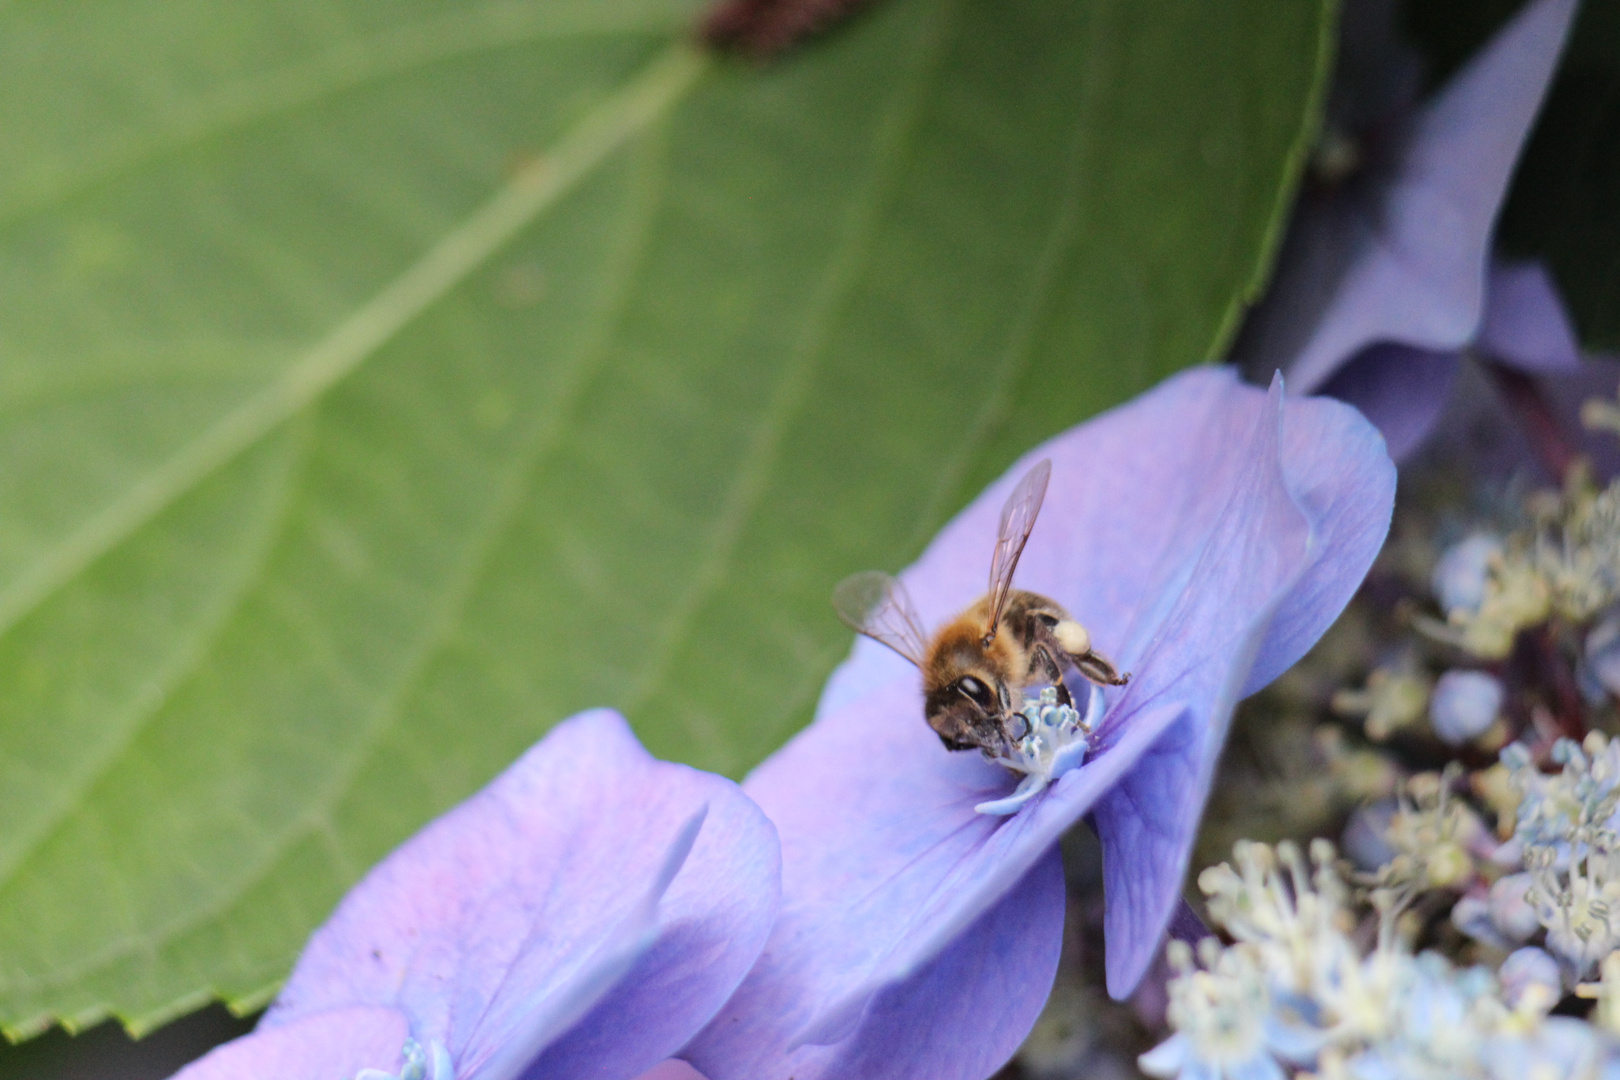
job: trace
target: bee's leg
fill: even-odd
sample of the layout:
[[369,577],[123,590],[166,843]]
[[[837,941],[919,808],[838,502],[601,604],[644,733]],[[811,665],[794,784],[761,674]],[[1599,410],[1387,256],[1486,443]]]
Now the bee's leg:
[[1075,657],[1064,648],[1055,635],[1051,627],[1038,619],[1031,621],[1037,643],[1034,650],[1038,657],[1043,660],[1052,683],[1057,691],[1060,703],[1073,707],[1077,697],[1069,681],[1071,672],[1084,677],[1085,673],[1075,662]]
[[1075,665],[1084,676],[1091,681],[1103,685],[1121,686],[1127,684],[1131,677],[1130,673],[1121,674],[1112,662],[1093,650],[1088,650],[1085,654],[1070,656]]
[[[995,756],[1005,752],[1010,742],[1016,741],[1009,722],[1026,723],[1021,715],[1014,713],[1003,713],[995,717],[986,717],[983,725],[975,725],[973,735],[980,748]],[[1016,737],[1022,738],[1021,732]]]
[[1039,666],[1044,669],[1044,674],[1056,691],[1059,704],[1073,708],[1073,699],[1065,675],[1065,665],[1063,661],[1068,656],[1060,649],[1054,648],[1052,642],[1042,641],[1035,646],[1034,650]]
[[1053,648],[1063,660],[1075,667],[1084,678],[1099,685],[1124,685],[1131,679],[1128,673],[1122,676],[1112,662],[1092,648],[1090,635],[1082,625],[1070,618],[1049,624],[1037,619],[1039,636]]

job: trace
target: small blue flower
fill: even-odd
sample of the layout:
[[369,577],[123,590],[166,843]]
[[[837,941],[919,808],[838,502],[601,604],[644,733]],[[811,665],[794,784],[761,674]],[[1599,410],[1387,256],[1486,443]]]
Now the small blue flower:
[[1509,942],[1517,943],[1527,940],[1541,928],[1536,911],[1527,898],[1535,883],[1531,875],[1520,872],[1506,875],[1496,881],[1490,888],[1488,904],[1490,919],[1497,932]]
[[1544,950],[1530,945],[1516,950],[1505,959],[1496,973],[1501,986],[1503,1000],[1512,1009],[1528,1004],[1541,1014],[1549,1011],[1562,996],[1562,975],[1557,961]]
[[1341,837],[1340,848],[1358,870],[1370,873],[1394,859],[1398,853],[1389,838],[1389,830],[1400,805],[1394,797],[1386,797],[1358,807],[1349,817]]
[[1500,754],[1521,797],[1516,819],[1514,839],[1521,847],[1524,866],[1533,883],[1526,897],[1547,932],[1546,947],[1565,964],[1568,975],[1578,979],[1620,945],[1620,848],[1620,743],[1594,731],[1579,745],[1565,738],[1554,744],[1551,757],[1563,768],[1556,775],[1541,774],[1522,745],[1514,743]]
[[1597,684],[1597,691],[1592,696],[1594,704],[1601,703],[1605,694],[1620,697],[1620,613],[1611,613],[1588,632],[1584,644],[1581,674]]
[[1102,718],[1105,703],[1101,688],[1089,686],[1086,716],[1082,717],[1071,707],[1059,704],[1056,688],[1047,687],[1042,690],[1039,702],[1026,705],[1021,712],[1028,730],[1015,745],[993,760],[1024,778],[1011,795],[975,805],[976,813],[1000,816],[1014,813],[1053,782],[1083,763],[1090,746],[1091,735]]
[[402,1049],[402,1064],[397,1074],[369,1068],[363,1069],[355,1075],[354,1080],[455,1080],[454,1068],[448,1051],[441,1041],[435,1039],[427,1051],[413,1038],[407,1038]]
[[1436,564],[1431,579],[1431,585],[1442,610],[1449,616],[1455,613],[1473,614],[1478,611],[1485,598],[1486,585],[1492,561],[1503,552],[1500,537],[1485,533],[1474,533],[1446,550]]
[[1441,740],[1451,745],[1460,745],[1484,734],[1495,721],[1501,710],[1504,694],[1501,682],[1486,672],[1466,670],[1452,670],[1443,674],[1437,682],[1430,701],[1429,711],[1431,726]]
[[[1177,965],[1183,972],[1170,983],[1169,1018],[1176,1033],[1137,1060],[1140,1068],[1150,1076],[1183,1080],[1286,1080],[1287,1074],[1278,1059],[1288,1060],[1298,1041],[1293,1031],[1276,1017],[1265,972],[1244,950],[1231,950],[1209,957],[1209,970],[1196,970],[1184,958]],[[1186,955],[1186,945],[1178,942],[1182,956]],[[1314,1050],[1299,1063],[1310,1061]]]
[[[1199,943],[1200,968],[1191,967],[1185,945],[1171,944],[1172,963],[1181,972],[1169,982],[1171,1038],[1138,1060],[1144,1071],[1159,1077],[1198,1080],[1285,1076],[1284,1065],[1309,1067],[1313,1076],[1346,1080],[1520,1080],[1534,1078],[1594,1080],[1613,1052],[1592,1024],[1548,1014],[1562,996],[1563,974],[1556,959],[1536,947],[1516,950],[1495,973],[1482,966],[1458,969],[1439,953],[1412,954],[1393,931],[1399,907],[1383,889],[1373,893],[1381,915],[1376,943],[1367,949],[1353,938],[1349,895],[1330,846],[1318,841],[1311,852],[1312,872],[1292,843],[1272,848],[1244,841],[1234,848],[1234,862],[1207,869],[1198,878],[1212,918],[1237,943],[1223,948],[1214,937]],[[1600,997],[1599,1015],[1610,1010],[1609,977],[1602,987],[1582,987]]]

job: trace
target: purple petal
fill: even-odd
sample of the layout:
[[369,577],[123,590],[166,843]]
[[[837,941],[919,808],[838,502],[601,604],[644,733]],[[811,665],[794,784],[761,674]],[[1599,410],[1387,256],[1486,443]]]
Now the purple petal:
[[1326,397],[1291,401],[1283,415],[1281,456],[1287,488],[1310,525],[1309,562],[1279,605],[1257,649],[1252,670],[1240,696],[1256,693],[1305,655],[1349,603],[1384,544],[1393,511],[1397,474],[1381,434],[1358,412]]
[[[1352,596],[1382,545],[1392,513],[1396,474],[1376,432],[1355,411],[1324,398],[1290,402],[1276,431],[1262,418],[1233,499],[1215,521],[1189,587],[1162,631],[1164,651],[1176,658],[1156,680],[1175,687],[1167,702],[1181,702],[1183,711],[1161,730],[1123,779],[1096,804],[1096,824],[1104,850],[1109,992],[1120,998],[1131,992],[1149,966],[1177,906],[1194,837],[1235,703],[1286,670],[1321,636]],[[1130,687],[1118,710],[1121,724],[1137,724],[1131,712],[1137,701],[1157,696],[1148,680]],[[1295,514],[1308,531],[1298,556],[1292,556]]]
[[[1050,991],[1060,953],[1065,902],[1061,855],[1051,849],[1012,889],[919,971],[869,997],[842,1040],[825,1044],[792,1037],[785,1019],[803,1017],[802,982],[781,977],[779,958],[769,951],[735,998],[686,1052],[714,1080],[980,1080],[1008,1061],[1033,1025]],[[822,972],[828,981],[814,990],[837,993],[839,973],[829,968]]]
[[389,1008],[359,1006],[312,1013],[290,1023],[267,1030],[262,1029],[220,1046],[180,1071],[171,1080],[344,1080],[367,1068],[397,1073],[402,1063],[401,1050],[409,1030],[404,1014]]
[[[1126,998],[1149,968],[1159,948],[1185,876],[1187,860],[1221,741],[1193,713],[1185,713],[1142,755],[1121,782],[1099,801],[1093,820],[1104,849],[1106,962],[1108,990],[1117,998]],[[1224,715],[1216,725],[1222,738],[1232,702],[1223,700],[1218,707]]]
[[[1130,768],[1097,801],[1096,823],[1104,852],[1108,979],[1110,992],[1120,998],[1132,991],[1151,963],[1172,914],[1188,856],[1232,710],[1251,673],[1267,631],[1291,587],[1308,569],[1312,526],[1294,500],[1284,472],[1282,446],[1283,413],[1277,385],[1259,416],[1228,486],[1231,493],[1186,564],[1186,579],[1141,665],[1144,674],[1131,685],[1103,727],[1104,752],[1129,745],[1120,735],[1134,736]],[[1139,730],[1144,702],[1177,709],[1173,721],[1150,734]]]
[[[1017,583],[1055,598],[1089,626],[1096,646],[1137,673],[1125,691],[1112,690],[1098,752],[1009,819],[975,814],[974,805],[1007,794],[1014,778],[976,755],[948,753],[923,721],[918,673],[862,647],[834,676],[816,722],[754,772],[744,784],[779,828],[783,843],[784,907],[764,960],[727,1009],[735,1028],[716,1022],[702,1043],[714,1057],[695,1060],[718,1080],[759,1069],[764,1047],[858,1039],[880,993],[921,973],[1052,849],[1054,842],[1177,724],[1190,724],[1201,736],[1183,749],[1194,784],[1170,801],[1195,825],[1233,696],[1259,660],[1271,677],[1296,659],[1346,603],[1381,543],[1393,494],[1393,471],[1378,436],[1353,410],[1335,402],[1294,400],[1242,386],[1228,368],[1191,371],[1037,449],[954,520],[903,577],[925,623],[934,626],[982,595],[1002,500],[1033,460],[1050,456],[1054,467],[1045,509],[1020,563]],[[1152,945],[1170,913],[1153,911]]]
[[[1044,456],[1053,460],[1053,477],[1043,512],[1019,566],[1017,584],[1055,598],[1088,627],[1096,647],[1130,670],[1167,611],[1146,601],[1148,596],[1176,597],[1205,536],[1185,523],[1212,523],[1229,493],[1239,456],[1231,452],[1234,433],[1253,430],[1265,396],[1240,384],[1229,368],[1191,370],[1033,450],[944,528],[914,565],[901,574],[926,626],[938,626],[983,594],[1001,503],[1027,467]],[[1356,411],[1331,400],[1289,398],[1283,416],[1283,464],[1286,486],[1312,523],[1312,565],[1278,609],[1244,693],[1253,693],[1297,661],[1347,604],[1382,545],[1392,507],[1395,475],[1380,436]],[[916,680],[915,668],[876,641],[857,637],[851,656],[832,674],[818,706],[818,719],[894,680]]]
[[1519,152],[1543,99],[1576,6],[1575,0],[1534,0],[1419,113],[1394,159],[1333,195],[1303,203],[1268,297],[1245,330],[1244,361],[1252,367],[1285,367],[1294,389],[1313,393],[1364,347],[1387,341],[1433,351],[1455,351],[1473,340],[1481,325],[1491,231]]
[[734,784],[717,776],[651,759],[618,714],[598,710],[562,723],[488,787],[423,830],[371,872],[311,940],[284,991],[261,1027],[271,1029],[336,1005],[377,1004],[403,1010],[418,1041],[441,1039],[450,1050],[459,1078],[576,1075],[631,1078],[673,1054],[709,1019],[740,981],[765,941],[778,899],[779,853],[772,826]]
[[1477,344],[1480,353],[1530,373],[1572,373],[1580,370],[1582,359],[1574,329],[1547,267],[1538,262],[1499,263],[1493,267],[1489,279],[1484,320]]
[[708,1080],[684,1060],[671,1059],[661,1063],[640,1076],[636,1080]]
[[1456,353],[1432,352],[1396,344],[1386,343],[1366,348],[1336,371],[1320,389],[1320,393],[1354,406],[1381,431],[1392,460],[1402,461],[1426,439],[1442,415],[1454,380],[1459,359]]

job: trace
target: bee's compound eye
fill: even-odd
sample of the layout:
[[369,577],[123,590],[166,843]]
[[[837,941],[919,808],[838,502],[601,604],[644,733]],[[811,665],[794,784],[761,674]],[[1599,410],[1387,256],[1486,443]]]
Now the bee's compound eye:
[[980,680],[972,676],[963,676],[957,683],[958,688],[966,697],[987,709],[991,707],[994,699],[990,689]]

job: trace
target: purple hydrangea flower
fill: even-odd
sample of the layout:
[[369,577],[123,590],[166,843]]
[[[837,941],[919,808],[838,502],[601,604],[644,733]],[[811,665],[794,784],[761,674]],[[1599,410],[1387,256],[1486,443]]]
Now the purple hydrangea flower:
[[1242,385],[1230,369],[1196,369],[1039,447],[949,524],[902,578],[926,624],[937,626],[983,593],[1003,500],[1032,462],[1050,457],[1053,471],[1044,510],[1020,562],[1016,584],[1054,598],[1090,629],[1095,647],[1134,674],[1128,686],[1109,690],[1088,758],[1007,817],[974,809],[1011,793],[1018,777],[975,753],[949,753],[924,721],[919,673],[881,645],[863,639],[827,686],[815,722],[746,779],[744,788],[775,822],[783,843],[783,909],[759,963],[732,1000],[683,1055],[714,1080],[981,1079],[1007,1059],[1030,1028],[1050,987],[1060,948],[1065,900],[1057,838],[1084,815],[1093,814],[1106,853],[1108,985],[1116,997],[1129,992],[1150,965],[1176,905],[1190,847],[1234,704],[1291,665],[1321,634],[1352,595],[1384,539],[1392,508],[1395,474],[1379,434],[1354,410],[1333,400],[1288,398]]
[[597,710],[564,722],[479,793],[426,827],[365,876],[309,941],[287,985],[254,1033],[218,1048],[178,1074],[177,1080],[345,1080],[362,1074],[444,1080],[538,1080],[545,1077],[627,1080],[659,1065],[708,1022],[754,963],[773,921],[779,896],[780,853],[774,829],[753,802],[725,778],[650,758],[618,714]]
[[1470,349],[1526,372],[1575,372],[1582,362],[1572,326],[1548,272],[1541,264],[1493,262],[1490,239],[1521,147],[1541,106],[1576,9],[1576,0],[1533,0],[1436,96],[1416,111],[1387,151],[1350,183],[1302,198],[1269,294],[1252,315],[1235,354],[1258,371],[1282,366],[1296,391],[1323,392],[1355,404],[1382,429],[1397,460],[1416,447],[1440,417],[1462,352]]

